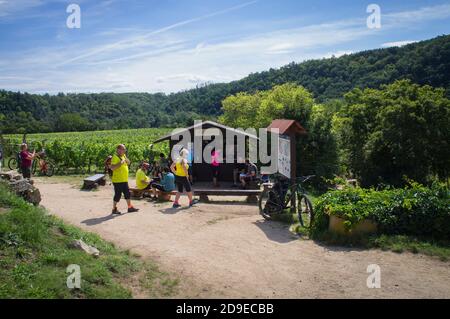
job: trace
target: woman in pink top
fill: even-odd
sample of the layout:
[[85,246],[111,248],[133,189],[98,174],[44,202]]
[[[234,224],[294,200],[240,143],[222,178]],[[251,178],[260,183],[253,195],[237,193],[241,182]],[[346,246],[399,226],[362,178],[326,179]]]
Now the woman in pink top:
[[220,170],[219,156],[219,152],[215,150],[214,149],[211,153],[211,166],[213,178],[213,183],[214,187],[219,187],[218,178],[219,178]]

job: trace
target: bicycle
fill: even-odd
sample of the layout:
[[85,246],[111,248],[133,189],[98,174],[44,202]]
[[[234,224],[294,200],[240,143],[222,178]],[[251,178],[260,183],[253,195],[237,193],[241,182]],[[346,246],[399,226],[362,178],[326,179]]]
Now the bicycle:
[[7,164],[9,169],[12,170],[18,169],[20,173],[20,160],[21,162],[20,156],[20,152],[16,153],[16,156],[9,159]]
[[[38,171],[40,175],[51,177],[53,176],[55,169],[55,164],[52,162],[46,159],[46,154],[44,149],[40,152],[36,153],[36,157],[33,161],[31,171],[34,176]],[[9,159],[8,164],[9,169],[12,170],[17,169],[20,173],[21,169],[20,161],[21,162],[20,156],[20,152],[14,157]]]
[[47,176],[49,177],[53,176],[55,169],[55,164],[51,161],[47,159],[46,160],[46,156],[45,149],[42,149],[42,151],[37,153],[32,165],[32,173],[35,175],[39,167],[39,174],[43,176]]
[[295,183],[291,184],[289,180],[280,176],[280,177],[275,176],[275,183],[266,183],[265,186],[266,186],[259,199],[259,210],[261,215],[267,220],[271,220],[274,216],[282,214],[284,210],[289,209],[293,211],[295,206],[297,216],[302,227],[309,228],[311,225],[314,218],[313,206],[311,201],[308,196],[303,184],[315,176],[316,175],[310,175],[297,178]]

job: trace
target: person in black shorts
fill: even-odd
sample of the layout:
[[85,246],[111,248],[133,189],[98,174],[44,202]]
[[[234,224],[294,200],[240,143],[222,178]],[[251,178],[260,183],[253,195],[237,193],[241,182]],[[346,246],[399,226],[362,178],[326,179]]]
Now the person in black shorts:
[[185,190],[189,199],[189,206],[191,207],[196,204],[197,201],[193,200],[193,195],[190,181],[189,180],[189,175],[188,171],[189,165],[187,159],[189,153],[187,149],[182,149],[180,152],[180,157],[172,164],[170,168],[172,172],[175,176],[175,181],[178,191],[175,197],[173,208],[178,208],[182,206],[179,203],[179,199],[184,190]]

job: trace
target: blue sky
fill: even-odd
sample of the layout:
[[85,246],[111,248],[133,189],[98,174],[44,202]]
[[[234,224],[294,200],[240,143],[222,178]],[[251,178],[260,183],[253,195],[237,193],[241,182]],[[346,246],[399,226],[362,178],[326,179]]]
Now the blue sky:
[[[450,1],[437,0],[421,1],[373,0],[367,1],[287,0],[102,0],[0,0],[0,89],[37,93],[82,92],[174,92],[191,88],[206,82],[227,82],[244,77],[250,73],[276,68],[291,62],[341,55],[368,49],[400,45],[450,33]],[[369,29],[366,24],[367,6],[373,2],[381,7],[381,29]],[[67,5],[77,3],[81,9],[81,29],[69,29],[66,25]]]

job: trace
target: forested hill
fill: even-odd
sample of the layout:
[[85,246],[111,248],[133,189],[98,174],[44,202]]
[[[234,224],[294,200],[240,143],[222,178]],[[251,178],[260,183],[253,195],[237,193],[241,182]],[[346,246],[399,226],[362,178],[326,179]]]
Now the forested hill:
[[124,93],[38,95],[5,91],[0,91],[0,128],[3,133],[26,132],[70,131],[188,125],[196,118],[215,118],[221,111],[221,102],[225,97],[242,91],[249,92],[268,89],[275,85],[290,82],[301,84],[314,94],[318,101],[324,102],[329,99],[338,98],[353,88],[376,87],[400,79],[407,78],[418,84],[427,84],[437,87],[444,87],[450,95],[450,36],[447,35],[401,47],[372,50],[335,58],[308,61],[301,63],[292,63],[284,67],[250,75],[243,79],[229,83],[213,84],[173,94]]

